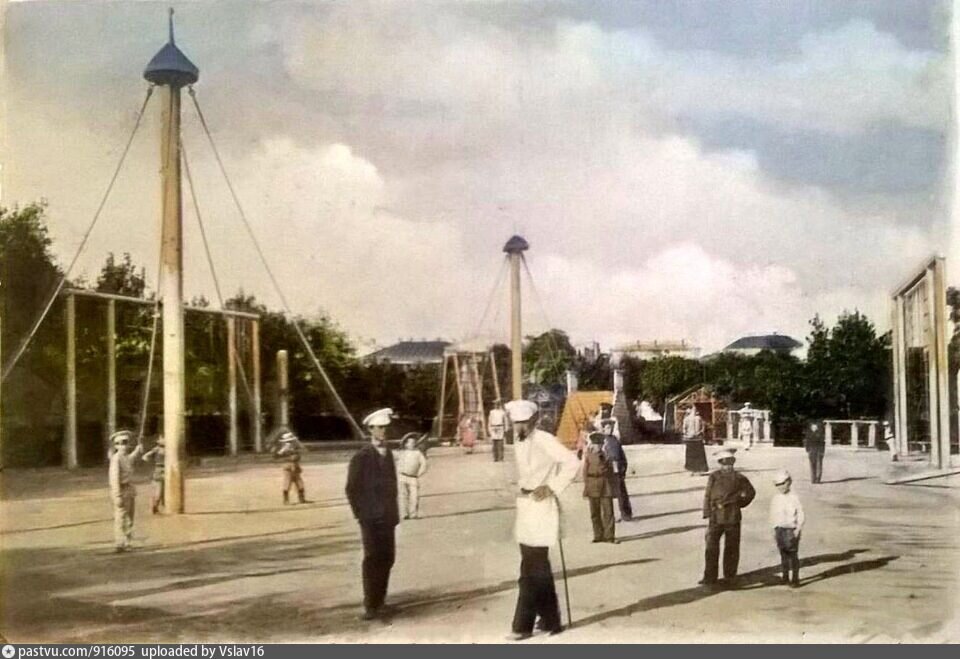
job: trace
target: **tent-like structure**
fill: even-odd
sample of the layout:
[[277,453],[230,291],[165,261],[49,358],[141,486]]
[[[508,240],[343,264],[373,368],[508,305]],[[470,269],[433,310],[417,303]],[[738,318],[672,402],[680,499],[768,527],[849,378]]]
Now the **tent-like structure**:
[[574,449],[578,442],[580,431],[585,428],[599,410],[601,403],[608,403],[613,404],[614,392],[610,391],[576,391],[567,396],[556,434],[561,442],[570,449]]

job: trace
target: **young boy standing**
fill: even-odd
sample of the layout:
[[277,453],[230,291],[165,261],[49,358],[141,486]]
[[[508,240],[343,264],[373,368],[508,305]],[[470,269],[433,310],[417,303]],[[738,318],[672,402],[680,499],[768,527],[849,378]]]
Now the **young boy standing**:
[[782,583],[795,587],[800,586],[799,575],[800,562],[798,556],[800,539],[805,518],[799,498],[792,490],[792,479],[787,471],[781,470],[774,476],[774,483],[778,491],[771,501],[770,508],[770,522],[774,529],[776,545],[780,553],[782,566]]

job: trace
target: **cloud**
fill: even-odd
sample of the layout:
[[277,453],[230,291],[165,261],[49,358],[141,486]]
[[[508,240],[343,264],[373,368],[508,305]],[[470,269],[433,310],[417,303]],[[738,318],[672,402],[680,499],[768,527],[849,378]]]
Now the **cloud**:
[[[745,333],[775,331],[802,335],[812,314],[833,315],[845,308],[872,310],[884,326],[886,291],[935,246],[945,227],[928,214],[908,224],[880,202],[869,212],[844,204],[828,189],[778,180],[750,148],[708,149],[684,126],[685,115],[745,116],[789,134],[800,129],[852,141],[876,125],[943,130],[947,124],[940,53],[908,49],[867,21],[854,21],[809,34],[793,50],[777,58],[668,48],[638,27],[606,29],[591,21],[563,19],[530,25],[485,21],[453,4],[410,5],[338,3],[321,6],[261,5],[249,16],[226,5],[231,21],[221,40],[186,48],[202,68],[201,101],[258,236],[296,312],[324,310],[353,334],[391,341],[401,336],[462,338],[479,320],[508,236],[519,231],[531,241],[530,264],[552,320],[578,339],[689,338],[710,351]],[[54,80],[31,73],[51,66],[23,53],[59,51],[43,43],[12,43],[11,168],[4,167],[13,198],[49,197],[58,249],[65,255],[76,242],[117,155],[108,138],[129,120],[117,91],[118,79],[103,81],[82,65],[65,93]],[[106,250],[129,251],[151,271],[157,238],[156,115],[151,114],[112,204],[82,266],[93,276]],[[185,135],[216,262],[228,294],[241,286],[276,307],[279,303],[240,225],[194,120],[187,112]],[[193,214],[186,194],[187,291],[212,295]],[[546,322],[529,304],[529,327]],[[45,38],[54,39],[57,25],[43,20]]]

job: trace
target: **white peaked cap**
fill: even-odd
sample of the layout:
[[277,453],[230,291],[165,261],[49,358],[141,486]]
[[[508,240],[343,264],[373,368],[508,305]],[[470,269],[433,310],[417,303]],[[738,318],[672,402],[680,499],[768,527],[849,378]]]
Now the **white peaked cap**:
[[296,436],[293,432],[289,431],[284,431],[281,435],[279,439],[280,442],[291,442],[297,440]]
[[773,481],[775,485],[781,484],[789,480],[792,480],[790,473],[786,470],[778,470],[774,475]]
[[505,409],[512,422],[524,422],[530,420],[538,411],[538,407],[535,402],[519,399],[521,400],[513,400],[505,404]]
[[735,453],[736,449],[728,448],[724,448],[714,452],[714,456],[717,460],[730,459],[735,459]]
[[372,413],[363,419],[363,424],[368,427],[385,426],[391,424],[391,419],[394,413],[391,408],[383,408]]

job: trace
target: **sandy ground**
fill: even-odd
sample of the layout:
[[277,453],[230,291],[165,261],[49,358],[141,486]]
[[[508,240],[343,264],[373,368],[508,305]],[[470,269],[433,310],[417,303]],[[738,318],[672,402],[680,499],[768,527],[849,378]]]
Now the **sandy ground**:
[[[430,470],[423,480],[422,518],[398,527],[398,555],[388,601],[399,609],[390,621],[360,622],[359,533],[343,496],[344,454],[311,454],[304,468],[310,504],[282,506],[279,468],[271,464],[213,464],[190,472],[186,516],[151,516],[149,509],[149,469],[144,469],[137,502],[136,551],[121,555],[112,554],[112,523],[103,470],[23,470],[3,473],[0,536],[2,548],[2,635],[13,642],[298,641],[390,642],[419,641],[502,642],[508,632],[516,596],[519,555],[512,538],[514,474],[509,450],[506,463],[494,464],[486,451],[468,456],[453,448],[430,453]],[[802,450],[763,448],[740,454],[738,464],[758,489],[757,499],[745,512],[740,570],[744,587],[735,591],[709,591],[697,586],[703,559],[702,491],[706,480],[683,473],[681,446],[629,447],[634,473],[628,481],[637,521],[618,525],[619,545],[592,545],[588,511],[578,482],[564,493],[565,548],[574,628],[556,637],[537,636],[529,642],[921,642],[960,641],[956,611],[960,565],[960,476],[895,487],[882,484],[885,454],[838,449],[827,456],[823,485],[810,485]],[[794,590],[777,584],[779,560],[766,519],[774,469],[790,468],[809,518],[801,546],[803,586]],[[559,575],[561,557],[555,547],[550,556]],[[563,583],[557,582],[563,607]]]

